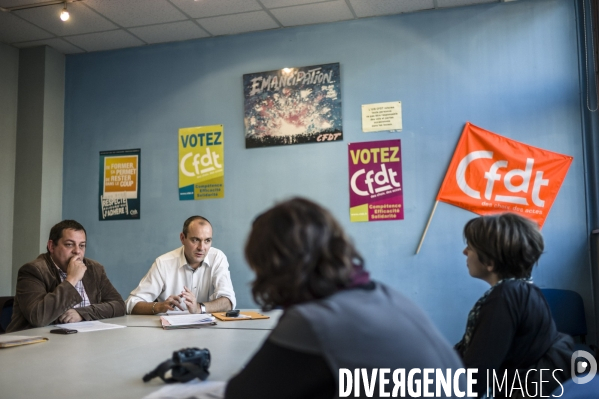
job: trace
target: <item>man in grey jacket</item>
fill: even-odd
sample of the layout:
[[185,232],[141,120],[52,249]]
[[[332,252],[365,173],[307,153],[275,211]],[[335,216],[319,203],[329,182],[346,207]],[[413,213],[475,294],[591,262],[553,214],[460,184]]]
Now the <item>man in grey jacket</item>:
[[11,332],[58,323],[72,323],[87,320],[94,320],[121,316],[125,314],[125,305],[123,299],[110,282],[102,265],[84,257],[86,246],[86,232],[83,226],[74,220],[65,220],[52,227],[47,246],[48,251],[20,268],[18,274],[15,300],[11,322],[7,328],[7,332]]

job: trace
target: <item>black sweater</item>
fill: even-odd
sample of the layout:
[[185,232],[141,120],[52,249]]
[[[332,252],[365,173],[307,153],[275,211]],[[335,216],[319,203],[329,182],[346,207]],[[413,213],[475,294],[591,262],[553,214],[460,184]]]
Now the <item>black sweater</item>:
[[[494,370],[500,381],[506,370],[508,387],[512,385],[514,375],[517,369],[521,370],[533,368],[558,338],[558,333],[552,318],[549,307],[539,288],[533,284],[518,280],[510,280],[503,283],[494,289],[480,309],[479,317],[474,328],[470,343],[466,350],[460,354],[467,368],[478,368],[478,378],[477,391],[480,395],[485,392],[487,384],[487,369],[491,377]],[[519,373],[523,384],[525,373]],[[543,378],[552,378],[549,372]]]

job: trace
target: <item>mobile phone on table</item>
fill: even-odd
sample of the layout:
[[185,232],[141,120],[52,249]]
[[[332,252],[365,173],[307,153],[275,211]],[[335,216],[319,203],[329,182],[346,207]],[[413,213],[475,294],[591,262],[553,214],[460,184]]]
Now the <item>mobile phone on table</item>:
[[240,310],[229,310],[231,311],[227,311],[225,315],[227,317],[238,317],[240,313]]
[[78,332],[78,331],[73,329],[57,328],[59,329],[54,329],[50,331],[50,333],[66,335],[69,334],[73,334]]

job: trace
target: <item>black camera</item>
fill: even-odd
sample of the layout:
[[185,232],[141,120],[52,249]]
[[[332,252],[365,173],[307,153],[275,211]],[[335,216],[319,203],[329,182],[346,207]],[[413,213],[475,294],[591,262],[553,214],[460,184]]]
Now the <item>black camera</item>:
[[[156,377],[160,377],[164,381],[168,383],[177,382],[187,382],[195,378],[199,378],[201,380],[205,380],[209,374],[208,369],[210,365],[211,356],[208,349],[190,348],[186,348],[173,352],[172,359],[167,360],[158,365],[154,370],[143,377],[143,381],[147,382]],[[169,370],[171,371],[171,376],[166,378],[166,375]]]
[[190,362],[195,363],[207,369],[210,365],[210,353],[208,349],[190,348],[186,348],[173,352],[172,360],[176,363],[181,364],[181,363]]

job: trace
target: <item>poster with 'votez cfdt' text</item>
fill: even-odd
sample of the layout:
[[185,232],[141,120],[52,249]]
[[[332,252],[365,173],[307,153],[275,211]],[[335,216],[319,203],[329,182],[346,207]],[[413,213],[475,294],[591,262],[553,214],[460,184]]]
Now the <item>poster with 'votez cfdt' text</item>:
[[224,198],[224,137],[223,124],[197,127],[181,128],[178,133],[179,149],[179,200],[200,200]]
[[400,140],[385,140],[372,142],[350,143],[349,148],[350,217],[350,222],[360,222],[394,220],[400,220],[404,219],[401,155],[401,145]]

